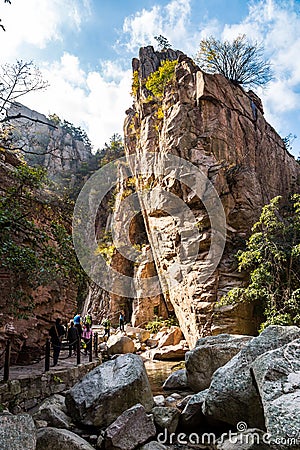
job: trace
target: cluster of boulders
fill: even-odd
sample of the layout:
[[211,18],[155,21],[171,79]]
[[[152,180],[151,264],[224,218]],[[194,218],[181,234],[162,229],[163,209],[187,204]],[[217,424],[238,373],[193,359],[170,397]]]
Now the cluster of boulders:
[[188,432],[197,431],[201,433],[213,430],[221,437],[215,443],[217,450],[280,449],[300,449],[300,328],[293,326],[269,326],[258,337],[230,335],[225,334],[199,339],[195,348],[186,354],[185,368],[174,373],[166,380],[163,388],[173,390],[191,388],[195,393],[184,398],[176,407],[181,410],[179,429]]
[[257,337],[232,335],[226,334],[199,339],[194,349],[186,353],[185,368],[173,372],[164,383],[162,393],[153,397],[143,360],[139,355],[131,354],[116,355],[93,370],[62,396],[56,395],[44,401],[37,411],[29,415],[14,416],[8,413],[0,414],[0,437],[3,449],[28,450],[90,450],[94,449],[119,450],[150,450],[202,448],[219,450],[300,449],[300,327],[270,326]]
[[184,338],[181,330],[179,326],[164,327],[156,333],[151,333],[147,330],[139,327],[132,327],[127,325],[124,333],[119,332],[111,335],[107,342],[100,343],[100,350],[106,353],[110,356],[118,354],[133,353],[141,355],[146,359],[157,360],[170,360],[179,361],[184,359],[185,353],[189,350],[187,342]]

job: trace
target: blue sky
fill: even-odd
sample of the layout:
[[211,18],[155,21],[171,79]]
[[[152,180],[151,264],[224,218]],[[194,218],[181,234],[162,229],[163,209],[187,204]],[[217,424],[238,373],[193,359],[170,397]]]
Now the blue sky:
[[264,43],[266,56],[271,60],[276,77],[266,90],[257,91],[264,104],[266,118],[283,137],[291,133],[298,136],[293,145],[293,153],[298,157],[300,146],[300,1],[282,0],[88,0],[13,0],[11,6],[0,0],[0,16],[8,31],[0,33],[0,63],[13,62],[17,59],[33,60],[41,69],[51,86],[44,92],[24,97],[23,103],[45,114],[56,113],[63,118],[83,127],[91,138],[95,150],[102,147],[114,132],[121,133],[126,109],[131,106],[130,88],[131,82],[131,58],[138,56],[138,47],[155,43],[154,36],[160,34],[166,36],[174,48],[180,49],[190,56],[195,55],[201,38],[213,35],[219,39],[232,39],[243,32],[251,39]]

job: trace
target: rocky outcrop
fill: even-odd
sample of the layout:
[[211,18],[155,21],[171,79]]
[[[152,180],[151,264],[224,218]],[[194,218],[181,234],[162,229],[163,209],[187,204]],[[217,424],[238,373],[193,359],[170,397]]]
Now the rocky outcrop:
[[90,142],[89,144],[79,129],[68,123],[64,125],[55,114],[52,121],[44,115],[21,104],[17,103],[10,108],[10,114],[14,116],[20,115],[21,118],[13,120],[14,127],[13,136],[13,143],[14,147],[24,149],[24,155],[27,162],[31,165],[39,165],[45,167],[50,178],[63,183],[67,182],[68,187],[72,187],[76,181],[76,172],[82,168],[88,169],[90,164],[93,167],[94,163]]
[[86,376],[69,391],[66,397],[66,403],[69,413],[73,419],[85,425],[92,425],[98,427],[108,426],[127,409],[136,404],[140,403],[149,411],[153,405],[153,398],[150,386],[142,359],[139,356],[130,354],[120,356],[113,360],[104,363],[92,371]]
[[222,334],[217,336],[211,336],[199,339],[196,344],[196,348],[185,354],[185,361],[187,378],[187,382],[189,386],[193,391],[198,392],[203,390],[209,387],[214,372],[220,367],[224,365],[238,353],[253,337],[234,335]]
[[[217,301],[231,288],[243,285],[247,278],[237,270],[234,254],[249,235],[251,227],[258,218],[262,207],[278,194],[285,197],[291,192],[299,192],[300,167],[287,151],[281,138],[264,118],[260,99],[252,92],[246,92],[239,86],[233,84],[220,75],[211,75],[203,73],[192,60],[179,52],[154,52],[152,47],[141,48],[139,59],[133,59],[133,69],[138,76],[134,105],[127,112],[124,128],[125,134],[125,151],[140,191],[147,191],[144,195],[139,194],[143,212],[144,222],[156,269],[166,302],[171,302],[185,337],[191,349],[199,336],[223,333],[252,335],[256,333],[259,319],[255,314],[254,305],[244,304],[219,308],[215,307]],[[206,197],[211,193],[210,181],[214,187],[223,206],[226,223],[226,245],[217,267],[204,279],[210,268],[208,257],[211,241],[216,234],[211,225],[211,217],[204,206]],[[172,80],[165,86],[162,98],[153,96],[145,87],[146,78],[159,67],[162,59],[178,60]],[[181,159],[167,171],[164,165],[164,155],[175,155],[191,163],[204,177],[201,194],[193,175]],[[183,209],[192,211],[182,219],[178,213],[178,204]],[[195,263],[186,268],[189,259],[196,251]],[[141,294],[139,300],[139,309],[144,308]],[[171,197],[175,207],[170,209]],[[180,199],[176,204],[173,195]],[[193,237],[198,229],[198,238]]]

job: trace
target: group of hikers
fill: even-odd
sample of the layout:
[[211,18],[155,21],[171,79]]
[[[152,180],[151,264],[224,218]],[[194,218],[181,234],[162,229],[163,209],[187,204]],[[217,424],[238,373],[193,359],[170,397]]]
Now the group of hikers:
[[[92,339],[93,335],[92,326],[92,316],[89,312],[82,320],[81,314],[76,314],[73,319],[69,323],[66,329],[61,323],[61,319],[57,318],[54,325],[50,328],[49,333],[53,350],[53,366],[57,365],[59,356],[62,346],[62,341],[65,336],[69,346],[69,357],[77,354],[78,342],[82,345],[86,354],[92,350]],[[110,335],[111,324],[110,320],[107,316],[102,323],[104,327],[104,333],[103,337],[108,339]],[[121,311],[119,317],[119,325],[120,331],[124,331],[125,319],[125,315],[124,311]]]

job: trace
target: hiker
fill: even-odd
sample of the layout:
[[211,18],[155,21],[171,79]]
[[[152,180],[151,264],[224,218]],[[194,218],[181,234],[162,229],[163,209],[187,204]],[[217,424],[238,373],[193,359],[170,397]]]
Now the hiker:
[[81,318],[80,314],[76,314],[74,317],[73,322],[74,320],[74,325],[77,329],[79,337],[81,340],[82,333]]
[[85,317],[85,324],[88,324],[90,327],[91,329],[92,325],[92,317],[90,313],[87,313]]
[[86,324],[83,329],[82,337],[84,341],[85,345],[85,354],[87,354],[87,352],[90,352],[92,348],[92,336],[93,334],[89,324]]
[[53,366],[57,365],[60,352],[62,343],[62,340],[65,334],[65,329],[61,323],[61,319],[57,318],[54,325],[50,328],[49,333],[50,336],[53,349]]
[[105,337],[107,334],[108,339],[110,336],[110,328],[111,324],[109,318],[107,318],[103,321],[102,325],[104,326],[104,333],[103,337]]
[[74,323],[72,319],[70,322],[70,325],[67,332],[67,339],[69,343],[69,357],[73,356],[72,355],[72,349],[74,355],[77,351],[77,342],[79,338],[78,330],[77,329],[74,325]]
[[120,331],[124,331],[122,332],[126,331],[124,330],[125,318],[125,314],[123,310],[122,310],[119,317],[119,325]]

